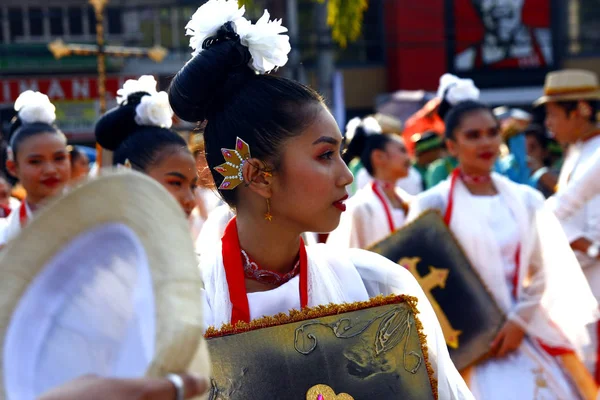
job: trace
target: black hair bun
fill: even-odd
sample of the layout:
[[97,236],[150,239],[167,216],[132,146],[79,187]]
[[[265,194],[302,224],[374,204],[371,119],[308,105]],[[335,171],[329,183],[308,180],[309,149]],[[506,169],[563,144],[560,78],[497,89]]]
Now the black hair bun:
[[188,61],[173,79],[168,91],[170,104],[176,115],[181,119],[192,122],[204,121],[222,109],[229,99],[249,80],[257,76],[248,65],[251,57],[247,48],[240,43],[238,39],[232,39],[215,42]]
[[136,111],[136,107],[140,102],[142,97],[149,94],[141,91],[129,95],[126,101],[122,104],[110,110],[97,121],[95,128],[95,132],[96,140],[103,148],[114,152],[127,138],[140,128],[135,121]]

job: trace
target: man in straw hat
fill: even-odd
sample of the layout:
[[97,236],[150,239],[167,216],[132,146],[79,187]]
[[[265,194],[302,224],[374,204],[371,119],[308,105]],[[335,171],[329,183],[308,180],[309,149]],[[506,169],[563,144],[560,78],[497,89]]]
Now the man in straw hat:
[[[536,101],[535,105],[544,105],[546,110],[546,125],[560,144],[568,144],[569,148],[559,178],[558,193],[566,191],[586,176],[586,172],[593,168],[594,164],[600,162],[597,151],[600,147],[600,128],[598,124],[600,97],[600,86],[597,75],[591,72],[580,70],[564,70],[547,74],[544,90],[546,94]],[[576,254],[596,298],[600,300],[600,193],[586,194],[589,199],[584,206],[570,216],[561,220],[562,225],[573,249]],[[587,352],[586,366],[596,375],[596,379],[600,384],[600,351],[597,334],[600,330],[600,326],[593,328],[594,348]],[[594,190],[590,185],[590,190]]]

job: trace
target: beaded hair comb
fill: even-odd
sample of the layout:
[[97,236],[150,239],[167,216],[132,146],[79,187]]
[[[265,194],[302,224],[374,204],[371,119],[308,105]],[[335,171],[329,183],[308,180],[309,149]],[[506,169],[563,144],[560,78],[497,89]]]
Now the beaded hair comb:
[[221,151],[225,159],[225,163],[215,167],[214,170],[221,174],[225,178],[218,189],[221,190],[231,190],[235,188],[240,184],[244,182],[243,173],[243,167],[247,161],[251,156],[249,145],[239,137],[237,137],[235,149],[228,149],[222,148]]

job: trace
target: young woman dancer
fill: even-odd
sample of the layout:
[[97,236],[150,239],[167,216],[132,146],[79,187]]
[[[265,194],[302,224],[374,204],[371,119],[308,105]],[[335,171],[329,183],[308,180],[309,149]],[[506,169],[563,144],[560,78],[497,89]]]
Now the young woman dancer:
[[445,119],[448,151],[458,159],[458,167],[446,181],[416,197],[411,205],[409,220],[416,218],[424,210],[435,209],[440,211],[485,285],[508,318],[490,347],[491,358],[475,366],[470,374],[469,384],[476,398],[484,400],[493,399],[574,399],[580,396],[563,370],[559,357],[582,348],[585,343],[585,325],[595,319],[597,306],[578,264],[555,217],[545,209],[543,195],[528,186],[517,184],[492,171],[502,141],[497,121],[488,107],[478,102],[467,101],[458,104],[451,109]]
[[113,164],[125,166],[144,173],[155,179],[167,189],[180,204],[188,218],[196,205],[194,195],[198,177],[195,160],[184,139],[171,129],[173,112],[169,106],[167,92],[157,92],[155,79],[151,76],[142,76],[139,80],[128,80],[118,94],[118,106],[107,113],[97,122],[95,132],[97,141],[103,148],[113,151]]
[[341,156],[343,138],[334,119],[318,94],[302,84],[264,73],[285,64],[290,47],[288,37],[278,34],[286,31],[278,21],[270,21],[267,12],[255,25],[244,19],[235,1],[210,0],[198,10],[188,25],[194,56],[176,75],[169,90],[170,103],[178,117],[190,121],[207,121],[205,135],[207,160],[217,187],[226,202],[236,210],[236,217],[228,224],[220,244],[200,256],[200,263],[205,287],[203,294],[206,325],[220,326],[320,304],[353,302],[381,294],[402,293],[417,297],[420,318],[424,327],[441,399],[473,398],[450,360],[439,324],[431,306],[411,274],[384,258],[361,250],[352,250],[342,256],[323,245],[305,246],[301,236],[302,232],[328,232],[335,229],[345,208],[346,188],[352,181],[352,176]]
[[26,192],[26,198],[17,209],[12,211],[0,233],[0,245],[4,244],[18,234],[22,227],[26,225],[36,211],[55,196],[62,194],[70,178],[70,164],[66,137],[54,124],[56,118],[55,107],[50,101],[47,96],[39,92],[27,91],[21,94],[15,103],[17,114],[11,126],[7,164],[7,169],[10,174],[17,178]]

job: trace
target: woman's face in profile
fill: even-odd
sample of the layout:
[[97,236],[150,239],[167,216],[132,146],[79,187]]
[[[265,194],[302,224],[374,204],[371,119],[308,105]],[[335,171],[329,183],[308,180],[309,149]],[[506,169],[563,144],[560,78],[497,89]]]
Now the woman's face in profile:
[[274,177],[271,207],[276,218],[284,218],[297,227],[299,232],[329,232],[336,228],[339,223],[343,207],[341,203],[347,195],[346,186],[352,183],[354,178],[341,157],[343,139],[335,119],[325,107],[319,104],[309,107],[319,107],[315,114],[314,122],[299,135],[291,138],[284,142],[280,167]]

